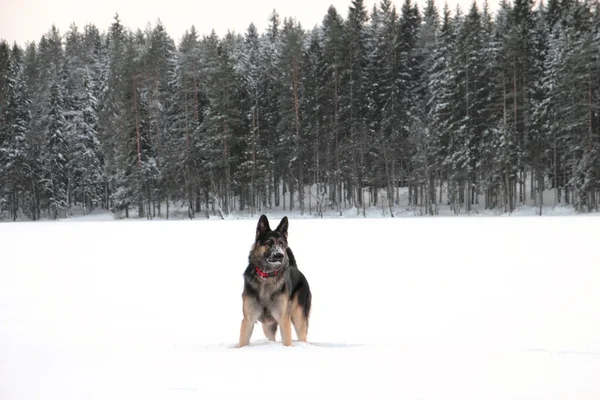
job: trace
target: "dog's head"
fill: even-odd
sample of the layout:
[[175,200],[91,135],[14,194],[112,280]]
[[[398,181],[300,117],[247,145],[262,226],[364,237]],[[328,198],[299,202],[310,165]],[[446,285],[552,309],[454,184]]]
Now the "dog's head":
[[287,252],[288,244],[287,240],[288,236],[288,220],[285,216],[274,231],[270,228],[268,218],[263,214],[259,220],[257,225],[255,241],[251,254],[251,262],[260,267],[264,272],[271,272],[285,266],[289,263]]

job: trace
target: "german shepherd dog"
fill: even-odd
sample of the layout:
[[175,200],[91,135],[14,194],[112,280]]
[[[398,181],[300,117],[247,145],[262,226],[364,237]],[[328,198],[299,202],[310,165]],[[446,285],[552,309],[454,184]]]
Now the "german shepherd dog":
[[292,333],[291,329],[292,323],[299,341],[306,341],[312,296],[307,279],[297,267],[295,258],[288,244],[288,220],[285,216],[274,231],[270,229],[268,218],[262,214],[257,225],[255,241],[251,248],[249,256],[249,264],[244,273],[244,287],[242,295],[243,305],[243,319],[241,323],[239,342],[239,348],[248,345],[256,322],[261,321],[265,335],[269,340],[274,341],[278,325],[280,329],[280,334],[284,346],[292,346]]

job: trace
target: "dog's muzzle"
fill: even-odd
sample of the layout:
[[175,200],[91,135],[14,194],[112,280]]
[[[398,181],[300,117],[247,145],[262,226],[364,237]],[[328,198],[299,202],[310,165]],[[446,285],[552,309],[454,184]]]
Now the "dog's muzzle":
[[279,262],[283,261],[284,256],[283,253],[277,253],[273,255],[269,258],[269,261],[275,262]]
[[275,264],[283,262],[285,255],[281,248],[276,248],[272,250],[267,259],[269,263],[273,263]]

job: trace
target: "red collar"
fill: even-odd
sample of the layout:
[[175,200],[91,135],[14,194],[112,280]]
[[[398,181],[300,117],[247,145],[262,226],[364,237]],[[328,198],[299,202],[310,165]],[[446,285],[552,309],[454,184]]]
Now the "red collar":
[[258,267],[255,267],[255,270],[258,275],[263,278],[266,278],[275,276],[279,273],[281,269],[276,270],[271,272],[267,272],[263,271]]

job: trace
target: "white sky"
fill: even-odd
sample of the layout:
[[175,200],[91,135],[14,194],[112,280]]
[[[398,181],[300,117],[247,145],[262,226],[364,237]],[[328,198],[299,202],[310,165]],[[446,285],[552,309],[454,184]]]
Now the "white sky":
[[[281,17],[292,16],[297,18],[305,28],[311,28],[316,24],[320,24],[330,4],[334,5],[345,18],[351,0],[229,0],[213,1],[191,0],[0,0],[0,39],[5,39],[12,44],[15,40],[20,44],[30,41],[39,41],[40,37],[49,30],[53,22],[61,33],[65,33],[73,21],[81,30],[86,23],[93,23],[103,32],[112,24],[114,14],[118,13],[123,24],[131,29],[144,28],[149,23],[154,24],[159,17],[169,33],[178,43],[185,30],[194,25],[200,34],[208,34],[214,28],[218,35],[222,36],[229,29],[243,33],[252,21],[262,33],[267,25],[267,19],[274,7]],[[448,0],[449,5],[453,10],[459,2],[463,10],[468,10],[473,0]],[[377,0],[364,0],[370,11]],[[404,0],[392,0],[399,10]],[[490,6],[494,10],[498,0],[489,0]],[[436,0],[441,12],[444,0]],[[421,7],[425,0],[416,0]],[[483,4],[483,0],[478,0],[478,4]]]

